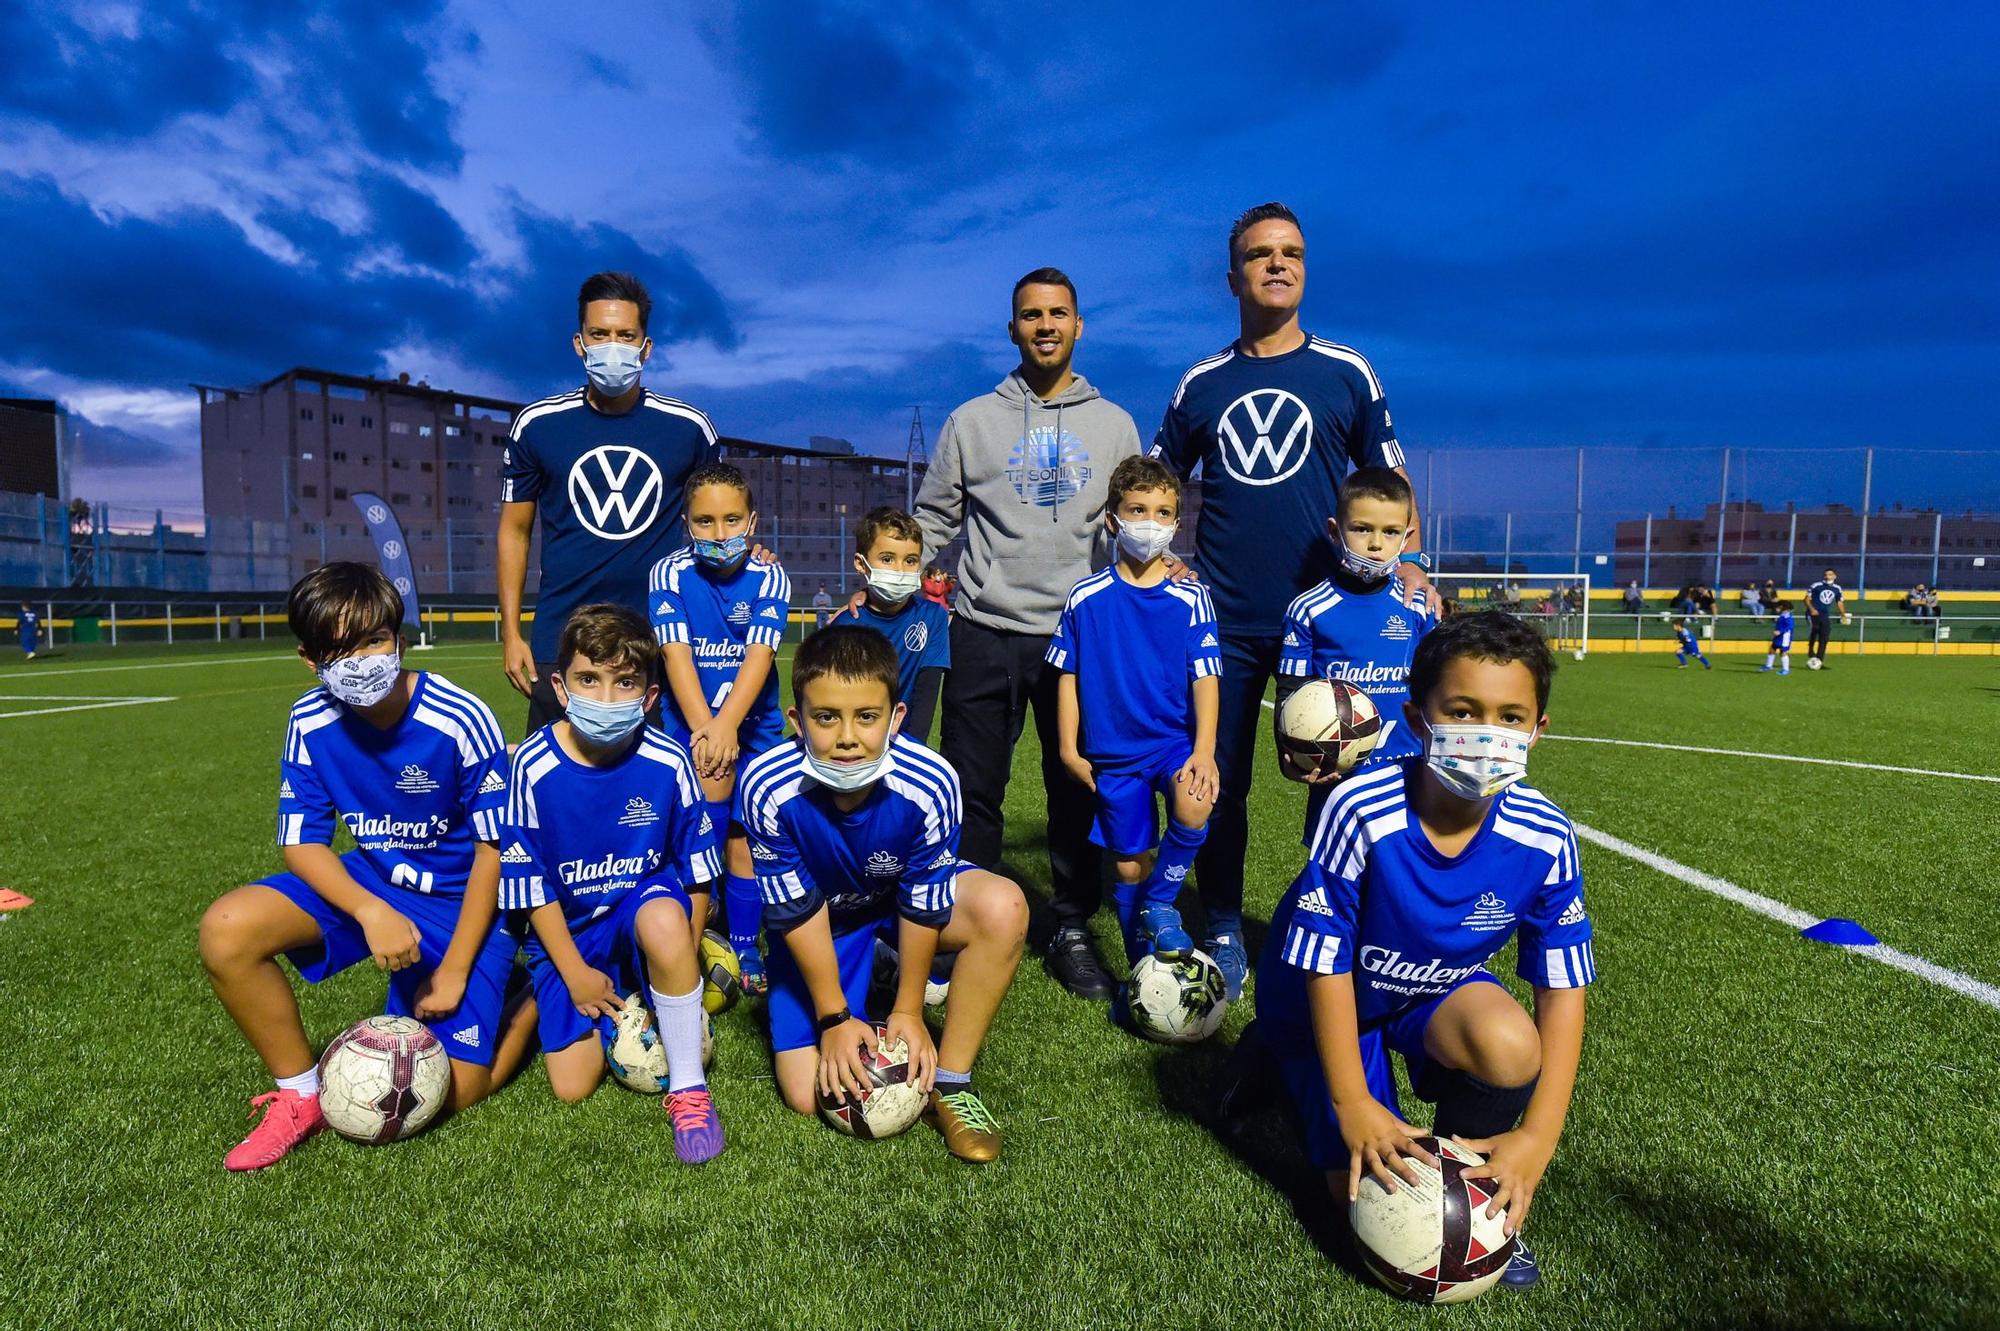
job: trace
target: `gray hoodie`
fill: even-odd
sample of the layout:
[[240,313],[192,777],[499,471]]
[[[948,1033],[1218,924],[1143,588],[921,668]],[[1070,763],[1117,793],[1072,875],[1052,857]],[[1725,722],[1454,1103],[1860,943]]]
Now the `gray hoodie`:
[[1103,520],[1109,478],[1118,461],[1142,451],[1134,420],[1078,375],[1066,390],[1044,402],[1029,389],[1017,369],[988,394],[960,405],[943,424],[917,501],[915,517],[923,532],[926,563],[962,531],[967,543],[957,571],[962,586],[955,610],[973,623],[1001,631],[1052,634],[1071,587],[1110,559],[1111,545]]

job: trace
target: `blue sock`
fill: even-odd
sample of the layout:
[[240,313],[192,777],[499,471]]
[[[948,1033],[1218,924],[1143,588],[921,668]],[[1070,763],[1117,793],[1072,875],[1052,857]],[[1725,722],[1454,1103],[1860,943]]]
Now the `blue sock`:
[[1115,885],[1113,894],[1114,908],[1126,949],[1128,964],[1135,963],[1140,954],[1136,946],[1136,917],[1141,884],[1120,882]]
[[1206,826],[1191,829],[1170,816],[1151,874],[1143,886],[1143,898],[1147,905],[1174,905],[1207,835]]
[[724,891],[728,932],[731,944],[739,954],[755,950],[763,913],[761,896],[754,878],[730,874],[725,877]]

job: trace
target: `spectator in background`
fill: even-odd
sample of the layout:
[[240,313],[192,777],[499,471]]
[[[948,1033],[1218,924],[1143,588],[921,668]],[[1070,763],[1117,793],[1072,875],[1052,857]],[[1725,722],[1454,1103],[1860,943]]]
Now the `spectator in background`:
[[1761,618],[1763,605],[1759,589],[1755,583],[1747,584],[1742,594],[1742,602],[1745,613],[1754,618]]
[[821,580],[811,603],[815,617],[815,629],[821,629],[827,625],[832,609],[832,602],[826,583]]
[[1779,598],[1776,587],[1772,579],[1767,577],[1762,584],[1761,591],[1761,601],[1765,607],[1774,609]]
[[1924,602],[1928,617],[1935,619],[1939,617],[1939,594],[1936,589],[1926,587]]
[[929,600],[949,610],[952,604],[951,591],[955,580],[941,566],[933,565],[925,572],[922,582],[922,594]]
[[1694,590],[1693,596],[1697,609],[1702,615],[1711,617],[1715,614],[1716,596],[1714,589],[1706,586],[1700,586]]
[[1638,581],[1635,579],[1629,582],[1623,593],[1624,611],[1629,614],[1642,614],[1645,610],[1644,595]]

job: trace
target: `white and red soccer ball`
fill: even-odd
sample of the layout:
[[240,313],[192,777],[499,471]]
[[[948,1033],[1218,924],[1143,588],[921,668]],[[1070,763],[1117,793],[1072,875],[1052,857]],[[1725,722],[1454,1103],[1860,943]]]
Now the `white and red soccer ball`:
[[929,1096],[911,1081],[908,1044],[898,1038],[892,1045],[885,1027],[876,1025],[877,1048],[861,1052],[872,1084],[858,1093],[844,1092],[819,1097],[819,1113],[832,1127],[847,1135],[873,1140],[893,1136],[906,1130],[920,1118]]
[[409,1017],[373,1016],[354,1025],[330,1042],[321,1057],[319,1106],[329,1126],[344,1137],[366,1144],[382,1144],[413,1135],[435,1118],[448,1098],[451,1080],[449,1054],[425,1024]]
[[1416,1185],[1399,1178],[1395,1193],[1388,1192],[1372,1175],[1362,1178],[1358,1199],[1350,1205],[1350,1220],[1363,1263],[1380,1283],[1404,1298],[1423,1303],[1459,1303],[1479,1296],[1499,1280],[1516,1250],[1516,1240],[1505,1232],[1505,1211],[1489,1219],[1485,1213],[1495,1186],[1488,1180],[1467,1179],[1465,1171],[1485,1164],[1482,1156],[1447,1139],[1423,1135],[1414,1142],[1438,1160],[1436,1168],[1406,1156],[1405,1161],[1418,1177]]
[[1378,744],[1383,734],[1383,719],[1369,694],[1348,681],[1313,679],[1293,691],[1279,708],[1277,730],[1281,759],[1287,774],[1299,779],[1316,771],[1347,774],[1365,760]]

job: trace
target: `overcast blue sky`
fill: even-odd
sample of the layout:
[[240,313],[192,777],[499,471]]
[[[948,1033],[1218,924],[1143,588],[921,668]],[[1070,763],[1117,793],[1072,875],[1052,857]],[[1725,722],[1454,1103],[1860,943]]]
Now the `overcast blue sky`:
[[900,453],[913,401],[935,422],[1013,363],[1002,329],[1012,278],[1045,263],[1072,273],[1087,323],[1078,366],[1151,431],[1182,368],[1232,338],[1223,237],[1236,210],[1271,197],[1293,204],[1309,236],[1308,327],[1363,348],[1382,375],[1410,448],[1552,444],[1993,447],[2000,318],[1999,10],[1990,5],[1066,5],[1008,4],[378,5],[217,0],[198,6],[95,3],[0,8],[0,381],[63,398],[98,427],[77,489],[94,497],[199,506],[192,381],[247,384],[302,362],[524,398],[573,385],[573,289],[591,269],[630,266],[655,290],[653,384],[704,405],[724,432],[793,443],[817,432]]

